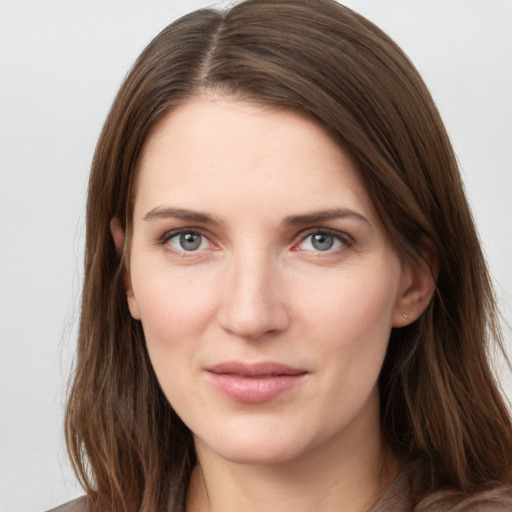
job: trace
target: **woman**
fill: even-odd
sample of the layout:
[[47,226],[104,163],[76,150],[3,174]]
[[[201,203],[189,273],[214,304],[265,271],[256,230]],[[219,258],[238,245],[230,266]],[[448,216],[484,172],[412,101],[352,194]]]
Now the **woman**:
[[223,13],[202,9],[171,24],[143,51],[117,96],[98,143],[91,173],[87,214],[86,262],[77,366],[66,417],[68,450],[88,497],[58,509],[99,511],[352,510],[509,510],[512,506],[512,423],[486,359],[489,338],[501,343],[491,286],[450,143],[428,91],[410,62],[390,39],[364,18],[329,0],[248,0]]

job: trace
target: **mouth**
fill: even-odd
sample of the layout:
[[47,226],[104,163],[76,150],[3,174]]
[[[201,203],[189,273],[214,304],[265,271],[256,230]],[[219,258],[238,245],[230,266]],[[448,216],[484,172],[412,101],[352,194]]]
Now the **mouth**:
[[270,401],[300,384],[308,372],[281,363],[267,362],[249,364],[238,362],[225,362],[206,368],[206,373],[215,388],[229,398],[236,401],[256,404]]

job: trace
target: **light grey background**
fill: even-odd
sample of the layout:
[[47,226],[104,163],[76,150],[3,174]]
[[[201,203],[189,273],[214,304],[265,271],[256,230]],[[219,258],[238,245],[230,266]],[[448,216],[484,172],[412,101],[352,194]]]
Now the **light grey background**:
[[[0,0],[0,512],[41,511],[80,494],[66,460],[62,431],[62,407],[68,371],[75,344],[83,242],[83,214],[87,176],[94,145],[111,102],[124,75],[140,51],[156,33],[176,17],[198,7],[213,4],[207,0],[93,0],[70,2],[63,0]],[[505,319],[512,323],[512,10],[512,0],[349,0],[345,3],[378,24],[400,44],[418,66],[432,92],[444,118],[456,150],[491,269]],[[503,385],[512,398],[512,379],[503,373]],[[506,342],[510,350],[512,343],[511,329],[506,328]]]

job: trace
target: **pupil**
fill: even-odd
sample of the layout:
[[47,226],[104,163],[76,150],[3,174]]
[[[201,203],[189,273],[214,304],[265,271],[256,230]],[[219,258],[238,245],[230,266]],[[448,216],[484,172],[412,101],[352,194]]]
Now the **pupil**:
[[317,234],[312,236],[312,244],[315,249],[322,251],[329,250],[333,246],[334,240],[332,235],[322,234]]
[[180,236],[180,244],[183,249],[188,250],[194,250],[199,248],[201,244],[201,235],[196,233],[185,233]]

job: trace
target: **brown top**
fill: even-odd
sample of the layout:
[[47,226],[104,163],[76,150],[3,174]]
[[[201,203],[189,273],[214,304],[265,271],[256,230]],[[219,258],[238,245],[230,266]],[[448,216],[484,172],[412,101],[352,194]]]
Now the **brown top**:
[[424,465],[419,461],[415,461],[406,466],[379,500],[368,512],[512,512],[512,485],[501,486],[469,496],[457,491],[440,490],[425,495],[428,485]]
[[[372,506],[368,512],[512,512],[512,486],[502,486],[470,496],[467,496],[455,491],[437,491],[426,496],[415,506],[419,498],[425,491],[425,472],[421,463],[413,462],[405,467],[375,505]],[[86,497],[81,497],[51,510],[47,512],[87,512]]]

